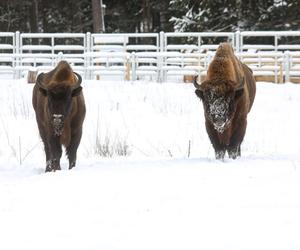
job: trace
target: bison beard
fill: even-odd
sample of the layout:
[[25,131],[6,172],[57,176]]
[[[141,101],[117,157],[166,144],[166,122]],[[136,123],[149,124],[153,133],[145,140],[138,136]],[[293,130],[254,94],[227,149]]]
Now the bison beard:
[[247,115],[251,108],[254,100],[256,87],[254,78],[251,70],[237,59],[234,54],[232,47],[229,43],[222,43],[219,47],[214,58],[209,66],[206,79],[200,84],[197,83],[197,76],[194,80],[194,85],[196,89],[195,93],[203,102],[206,129],[211,142],[215,151],[215,155],[217,159],[224,159],[226,150],[230,158],[235,159],[241,155],[241,145],[246,131],[247,121]]
[[66,149],[66,153],[69,159],[69,169],[73,168],[76,164],[76,159],[77,149],[80,143],[82,132],[82,126],[85,115],[85,106],[81,83],[81,76],[73,71],[68,63],[64,61],[61,61],[54,70],[44,74],[42,73],[38,76],[33,91],[32,103],[36,114],[36,118],[40,135],[44,144],[46,159],[46,172],[60,170],[60,160],[62,153],[62,145],[64,145]]

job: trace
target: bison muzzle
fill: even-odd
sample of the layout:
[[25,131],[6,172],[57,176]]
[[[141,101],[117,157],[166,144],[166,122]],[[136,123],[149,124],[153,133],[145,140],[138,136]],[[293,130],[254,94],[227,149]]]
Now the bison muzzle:
[[39,132],[43,142],[46,156],[46,172],[60,170],[60,160],[62,153],[62,145],[65,146],[67,155],[69,160],[69,169],[73,168],[76,164],[76,157],[78,146],[79,146],[82,134],[82,127],[86,112],[84,99],[81,84],[82,79],[80,75],[72,70],[69,64],[65,60],[58,63],[55,69],[47,73],[42,73],[38,75],[33,91],[32,101],[36,116]]

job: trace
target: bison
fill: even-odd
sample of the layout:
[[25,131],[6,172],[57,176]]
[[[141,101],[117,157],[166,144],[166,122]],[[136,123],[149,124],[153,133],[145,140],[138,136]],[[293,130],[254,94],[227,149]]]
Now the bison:
[[46,156],[46,172],[60,170],[60,160],[62,153],[62,145],[65,146],[67,155],[69,160],[69,169],[75,167],[77,150],[81,140],[83,123],[86,111],[84,97],[82,91],[81,83],[82,79],[80,75],[72,70],[67,61],[60,61],[56,67],[51,71],[47,73],[42,73],[38,75],[33,91],[32,102],[40,135],[43,142]]
[[234,51],[229,43],[221,43],[217,50],[215,55],[208,68],[207,75],[204,81],[200,85],[197,81],[198,77],[194,78],[195,93],[202,101],[204,109],[205,121],[206,129],[211,142],[215,151],[216,159],[223,159],[227,150],[229,158],[235,159],[241,155],[241,145],[246,131],[247,123],[247,115],[251,108],[254,101],[256,90],[256,83],[251,69],[240,61],[234,54]]

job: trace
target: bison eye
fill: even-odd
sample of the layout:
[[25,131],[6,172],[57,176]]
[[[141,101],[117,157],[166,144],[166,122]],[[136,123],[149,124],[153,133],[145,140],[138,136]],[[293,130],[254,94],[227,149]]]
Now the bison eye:
[[52,91],[49,93],[52,98],[56,100],[63,99],[67,97],[67,92],[61,91]]

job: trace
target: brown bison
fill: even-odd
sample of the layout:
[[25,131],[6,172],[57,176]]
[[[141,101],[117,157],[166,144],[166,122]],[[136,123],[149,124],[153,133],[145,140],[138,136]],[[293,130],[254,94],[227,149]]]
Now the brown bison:
[[42,73],[38,75],[33,91],[32,103],[36,114],[36,118],[39,132],[43,142],[46,156],[46,172],[60,170],[60,160],[62,153],[62,145],[65,146],[67,155],[69,160],[69,169],[73,168],[76,163],[76,157],[77,151],[82,135],[82,127],[85,116],[85,104],[81,85],[81,76],[73,71],[70,66],[65,60],[58,63],[55,69],[47,73]]
[[204,109],[206,129],[215,151],[215,155],[217,159],[223,159],[227,150],[230,158],[234,159],[241,154],[241,145],[246,131],[247,121],[247,115],[251,108],[254,101],[256,89],[256,84],[251,69],[241,62],[238,59],[234,54],[232,47],[229,43],[222,43],[218,48],[214,57],[208,68],[206,79],[199,85],[197,81],[197,76],[194,80],[194,85],[196,88],[195,94],[202,100]]

